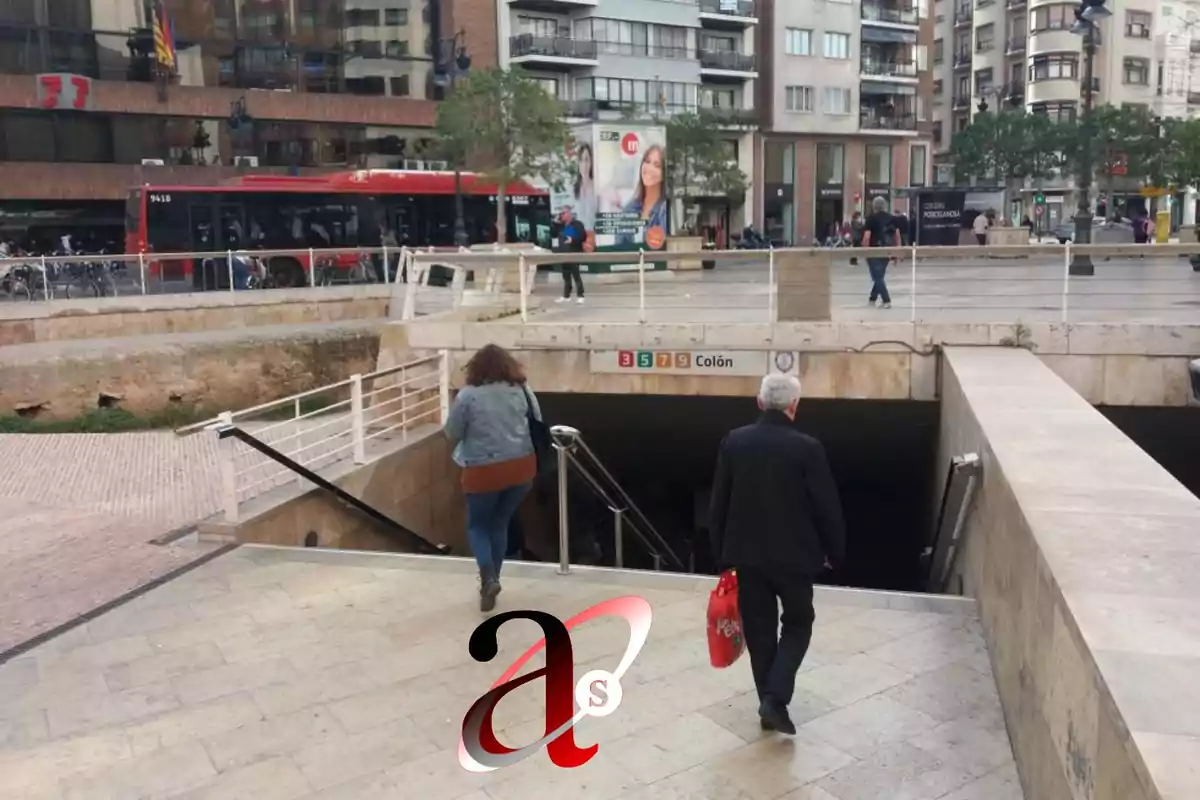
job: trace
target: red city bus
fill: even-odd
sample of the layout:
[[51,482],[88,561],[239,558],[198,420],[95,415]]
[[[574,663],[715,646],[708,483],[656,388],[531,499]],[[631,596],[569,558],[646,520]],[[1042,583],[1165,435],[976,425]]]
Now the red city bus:
[[[390,229],[402,247],[453,246],[455,178],[453,172],[382,170],[361,170],[311,177],[268,175],[244,176],[226,184],[211,186],[145,185],[130,191],[126,205],[126,253],[207,252],[233,250],[296,250],[382,246],[382,225]],[[523,183],[510,186],[506,195],[507,241],[527,241],[549,246],[550,233],[549,193]],[[461,175],[465,227],[471,244],[495,241],[496,207],[495,185],[469,172]],[[226,271],[216,268],[208,281],[190,260],[146,262],[153,277],[169,280],[190,280],[196,288],[229,288],[216,285]],[[269,268],[277,286],[302,285],[308,281],[309,259],[304,255],[271,257]],[[347,267],[358,258],[348,252],[337,264]]]

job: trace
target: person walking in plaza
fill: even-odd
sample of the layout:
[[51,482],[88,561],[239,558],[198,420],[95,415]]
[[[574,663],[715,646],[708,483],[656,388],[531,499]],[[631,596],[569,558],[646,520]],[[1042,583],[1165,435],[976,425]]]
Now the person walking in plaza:
[[987,244],[987,233],[992,224],[987,213],[979,213],[974,219],[972,227],[978,245],[983,246]]
[[[872,214],[865,219],[863,231],[863,248],[901,246],[901,239],[894,217],[888,210],[887,199],[877,196],[872,203]],[[868,256],[867,260],[872,286],[869,298],[869,304],[874,306],[877,300],[881,303],[881,308],[891,308],[891,300],[885,280],[890,257],[872,257]]]
[[457,394],[444,427],[446,435],[454,445],[453,459],[461,469],[462,488],[466,498],[468,541],[479,568],[481,612],[491,611],[501,590],[500,575],[508,545],[510,521],[531,487],[537,471],[537,458],[530,430],[529,418],[542,420],[541,410],[535,395],[529,388],[523,369],[510,353],[497,345],[489,344],[477,351],[465,367],[466,386]]
[[[587,234],[583,224],[579,221],[571,207],[567,206],[561,213],[559,222],[560,226],[556,252],[567,253],[583,253]],[[557,302],[568,302],[571,298],[573,281],[578,294],[577,302],[582,304],[584,300],[584,288],[581,276],[581,268],[579,263],[568,263],[564,262],[561,267],[564,281],[564,294]]]
[[[760,727],[793,735],[796,729],[786,709],[793,696],[795,678],[809,647],[815,615],[813,604],[814,579],[825,569],[841,565],[845,551],[844,521],[837,488],[822,445],[793,426],[802,389],[798,378],[776,373],[763,378],[758,398],[761,415],[756,423],[731,431],[720,445],[711,500],[709,526],[713,556],[720,567],[737,569],[739,609],[759,702]],[[782,604],[782,618],[778,612],[777,599]]]

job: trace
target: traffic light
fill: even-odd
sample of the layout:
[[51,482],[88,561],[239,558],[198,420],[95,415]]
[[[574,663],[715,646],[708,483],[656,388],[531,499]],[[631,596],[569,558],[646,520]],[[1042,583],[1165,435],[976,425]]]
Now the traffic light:
[[1039,191],[1034,198],[1034,202],[1039,205],[1045,204],[1045,195]]

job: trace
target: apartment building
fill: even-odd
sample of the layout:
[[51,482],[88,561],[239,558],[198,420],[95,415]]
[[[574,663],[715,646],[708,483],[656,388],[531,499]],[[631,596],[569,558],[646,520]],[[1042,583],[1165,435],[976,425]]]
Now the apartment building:
[[[0,10],[0,226],[18,228],[32,216],[122,226],[122,200],[132,186],[144,183],[211,184],[251,170],[300,172],[365,167],[403,168],[420,161],[435,118],[435,100],[441,93],[434,56],[459,31],[477,67],[496,63],[495,18],[474,8],[481,0],[170,0],[165,5],[174,30],[178,75],[163,92],[154,80],[151,3],[140,0],[2,0]],[[63,72],[84,80],[86,99],[74,105],[47,104],[38,75]]]
[[[977,114],[1012,106],[1059,119],[1076,119],[1081,112],[1084,92],[1084,36],[1071,31],[1078,3],[1059,0],[936,0],[934,54],[934,134],[937,183],[953,183],[953,171],[948,158],[952,138]],[[1119,4],[1109,1],[1112,16],[1098,21],[1095,36],[1097,45],[1091,89],[1094,104],[1139,106],[1162,116],[1187,116],[1200,108],[1195,59],[1200,39],[1194,34],[1198,4],[1193,0],[1128,0]],[[1046,224],[1051,226],[1072,213],[1075,206],[1073,175],[1060,175],[1027,186],[1021,196],[1012,199],[1011,216],[1023,216],[1036,190],[1046,193]],[[1138,193],[1138,185],[1117,183],[1108,202],[1119,204]]]
[[759,220],[771,237],[801,244],[823,239],[830,227],[869,207],[874,197],[885,197],[898,210],[908,206],[904,189],[929,184],[931,157],[927,120],[932,84],[928,61],[934,26],[924,3],[905,0],[817,0],[811,3],[766,2],[759,47],[765,67],[760,102],[763,125],[759,148],[763,216]]
[[[575,126],[663,124],[672,114],[705,109],[728,120],[727,134],[733,156],[744,173],[754,182],[753,137],[757,119],[755,105],[758,64],[755,47],[759,0],[495,0],[501,65],[520,65],[566,105],[569,121]],[[755,193],[749,190],[744,198],[698,197],[697,223],[736,232],[754,217]],[[678,207],[672,213],[673,221],[693,217]]]

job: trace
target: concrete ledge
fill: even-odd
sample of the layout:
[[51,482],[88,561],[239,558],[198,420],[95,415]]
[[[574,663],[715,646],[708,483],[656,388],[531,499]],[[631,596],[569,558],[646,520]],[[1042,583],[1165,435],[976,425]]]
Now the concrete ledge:
[[[460,573],[476,572],[477,568],[473,559],[460,557],[445,557],[398,553],[381,553],[313,548],[296,548],[254,545],[247,545],[243,554],[252,559],[266,563],[281,561],[301,561],[370,567],[380,569],[414,569]],[[976,602],[971,598],[851,589],[840,587],[818,586],[814,594],[818,601],[830,604],[947,614],[976,617]],[[683,574],[572,565],[569,575],[560,577],[567,580],[653,589],[668,589],[706,594],[716,585],[716,576]],[[507,561],[503,569],[506,576],[544,578],[557,573],[558,564],[537,562]]]
[[1104,405],[1186,406],[1189,393],[1188,361],[1200,354],[1200,325],[1069,324],[907,323],[848,323],[826,322],[647,324],[636,323],[522,322],[515,315],[487,322],[477,313],[392,323],[385,329],[381,351],[386,359],[395,342],[403,342],[402,352],[447,349],[467,354],[490,342],[522,352],[543,391],[632,392],[655,394],[744,394],[754,389],[749,379],[591,374],[587,359],[591,351],[642,347],[727,350],[789,349],[803,353],[801,375],[809,397],[936,400],[937,352],[950,346],[1026,348],[1038,355],[1091,404]]
[[1027,798],[1093,798],[1097,800],[1193,800],[1200,792],[1200,626],[1200,584],[1200,498],[1195,497],[1030,353],[1009,349],[949,349],[942,377],[943,410],[939,465],[964,452],[979,452],[983,463],[982,486],[968,520],[957,572],[966,593],[979,599],[980,614]]
[[387,318],[392,287],[380,284],[245,292],[203,292],[188,294],[135,295],[117,297],[0,304],[0,346],[71,340],[81,340],[177,333],[188,333],[272,325],[345,322],[354,320]]

